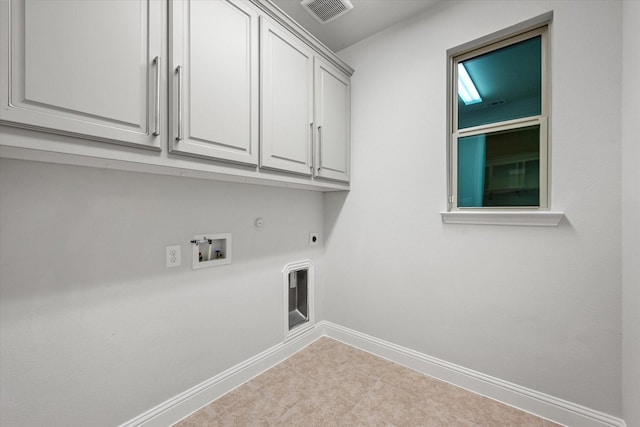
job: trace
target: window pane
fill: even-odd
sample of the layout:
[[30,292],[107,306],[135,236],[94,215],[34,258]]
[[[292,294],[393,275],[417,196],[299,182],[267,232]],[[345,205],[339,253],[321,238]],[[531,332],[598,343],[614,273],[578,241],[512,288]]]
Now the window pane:
[[540,206],[540,125],[517,129],[458,138],[458,207],[507,207]]
[[[458,129],[537,115],[541,115],[541,76],[542,70],[541,35],[461,62],[458,68]],[[473,97],[474,86],[481,99]],[[469,78],[465,83],[465,70]]]

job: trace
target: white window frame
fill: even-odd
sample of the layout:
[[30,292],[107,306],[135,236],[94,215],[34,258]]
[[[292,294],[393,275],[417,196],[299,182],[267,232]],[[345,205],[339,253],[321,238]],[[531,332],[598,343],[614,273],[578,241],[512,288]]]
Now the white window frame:
[[[479,39],[451,49],[447,50],[447,171],[447,211],[441,212],[444,223],[492,224],[503,225],[532,225],[557,226],[562,218],[564,213],[551,211],[550,165],[549,128],[551,75],[549,34],[553,13],[549,12],[542,15]],[[490,207],[459,207],[457,198],[458,156],[457,158],[458,138],[480,134],[523,128],[540,125],[540,206]],[[458,117],[457,64],[464,61],[534,37],[541,36],[542,52],[541,114],[522,118],[461,129],[457,129]]]

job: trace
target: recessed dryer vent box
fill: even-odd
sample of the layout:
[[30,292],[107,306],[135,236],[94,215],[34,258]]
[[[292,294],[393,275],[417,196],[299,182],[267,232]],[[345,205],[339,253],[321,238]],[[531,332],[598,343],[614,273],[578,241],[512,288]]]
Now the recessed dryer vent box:
[[284,300],[284,337],[286,341],[310,329],[314,324],[314,273],[313,264],[308,260],[287,264],[283,270]]
[[231,233],[211,234],[194,235],[192,242],[192,265],[193,269],[198,269],[208,267],[218,266],[232,263],[232,237]]

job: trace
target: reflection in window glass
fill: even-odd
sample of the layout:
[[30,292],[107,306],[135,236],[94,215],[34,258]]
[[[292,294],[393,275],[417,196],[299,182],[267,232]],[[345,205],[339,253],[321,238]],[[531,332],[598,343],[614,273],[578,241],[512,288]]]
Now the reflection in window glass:
[[469,207],[540,206],[540,125],[463,137],[458,138],[458,207]]
[[[460,62],[458,92],[458,130],[475,126],[537,115],[541,114],[542,57],[541,53],[542,45],[541,36],[537,36],[530,39]],[[462,98],[467,90],[466,85],[473,85],[481,97],[481,102]],[[465,83],[462,79],[466,80],[465,71],[472,83]]]

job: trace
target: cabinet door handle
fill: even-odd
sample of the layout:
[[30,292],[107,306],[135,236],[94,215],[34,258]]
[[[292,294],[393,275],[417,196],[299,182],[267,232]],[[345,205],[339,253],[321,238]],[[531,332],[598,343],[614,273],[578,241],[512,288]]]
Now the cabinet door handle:
[[313,122],[311,122],[310,125],[310,143],[311,149],[310,147],[311,155],[310,168],[313,172],[315,158],[314,147],[314,135]]
[[161,73],[161,61],[159,56],[156,56],[153,62],[154,62],[156,68],[156,72],[155,103],[154,113],[155,121],[155,128],[153,134],[155,136],[160,136],[160,107]]
[[179,141],[183,139],[183,127],[182,104],[182,66],[180,65],[176,67],[177,81],[177,104],[178,126],[178,134],[176,138]]
[[318,154],[319,160],[318,164],[317,171],[320,171],[322,167],[322,134],[321,132],[322,126],[318,126]]

